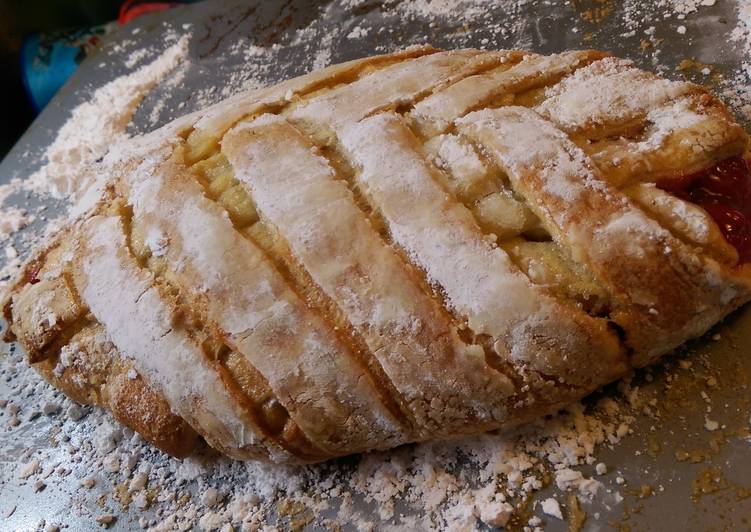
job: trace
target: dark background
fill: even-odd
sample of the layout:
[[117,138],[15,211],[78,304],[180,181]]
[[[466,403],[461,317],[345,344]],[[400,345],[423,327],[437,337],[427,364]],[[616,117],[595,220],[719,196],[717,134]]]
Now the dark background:
[[24,36],[33,32],[44,32],[102,24],[117,19],[121,0],[0,0],[0,81],[2,85],[0,92],[4,95],[2,127],[0,127],[0,160],[4,157],[16,141],[33,120],[35,113],[25,92],[20,73],[19,52]]

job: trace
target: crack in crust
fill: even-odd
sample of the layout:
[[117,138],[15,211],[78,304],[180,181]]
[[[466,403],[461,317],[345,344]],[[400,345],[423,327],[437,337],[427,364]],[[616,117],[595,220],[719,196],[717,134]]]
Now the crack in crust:
[[17,340],[41,374],[75,400],[102,406],[163,450],[180,457],[191,453],[199,434],[229,456],[308,463],[350,453],[492,429],[535,417],[581,396],[698,335],[751,297],[751,273],[706,211],[654,186],[655,180],[694,173],[729,157],[747,155],[748,137],[720,102],[696,85],[663,80],[598,51],[574,51],[547,57],[521,52],[440,51],[423,47],[342,64],[270,87],[238,95],[132,142],[125,155],[99,169],[103,192],[98,202],[82,202],[89,210],[31,257],[4,297],[5,341]]

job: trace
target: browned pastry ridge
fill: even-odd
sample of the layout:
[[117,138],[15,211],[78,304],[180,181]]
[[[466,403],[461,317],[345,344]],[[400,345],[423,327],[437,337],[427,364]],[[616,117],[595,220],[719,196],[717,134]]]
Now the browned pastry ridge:
[[598,51],[572,51],[547,57],[518,51],[439,50],[421,47],[340,64],[267,88],[238,95],[120,147],[102,165],[88,169],[94,183],[81,202],[84,213],[33,254],[5,296],[6,341],[17,340],[42,375],[76,401],[102,406],[158,447],[175,456],[188,456],[199,437],[233,458],[312,463],[352,453],[490,430],[548,413],[655,359],[704,332],[751,297],[751,270],[707,210],[659,184],[747,156],[748,136],[719,101],[695,84],[661,79]]

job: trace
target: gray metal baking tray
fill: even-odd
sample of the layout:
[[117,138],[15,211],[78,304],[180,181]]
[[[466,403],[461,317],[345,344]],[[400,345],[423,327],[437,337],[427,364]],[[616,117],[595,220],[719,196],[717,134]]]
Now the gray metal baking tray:
[[[309,71],[318,52],[323,51],[333,63],[426,41],[440,47],[519,47],[546,53],[581,47],[603,49],[634,60],[639,66],[714,86],[737,70],[743,51],[728,36],[736,21],[735,2],[721,0],[679,20],[672,6],[681,3],[598,0],[471,2],[467,5],[444,0],[418,0],[416,9],[396,9],[397,2],[382,3],[369,1],[315,2],[289,0],[282,2],[203,2],[139,19],[108,39],[99,53],[86,60],[0,165],[0,182],[29,175],[73,107],[88,97],[96,88],[127,71],[123,60],[136,46],[163,49],[165,31],[191,32],[190,66],[180,86],[155,88],[135,115],[134,131],[151,128],[148,118],[160,100],[168,103],[158,122],[163,123],[204,103],[197,95],[207,87],[233,83],[232,75],[248,61],[267,62],[253,68],[262,82],[271,83]],[[748,387],[751,370],[751,309],[742,309],[708,335],[649,372],[639,372],[635,378],[645,392],[659,399],[651,414],[639,415],[630,435],[616,447],[600,449],[597,456],[624,479],[624,502],[609,509],[597,500],[586,509],[585,531],[615,528],[626,530],[739,530],[751,528],[751,443],[748,438],[751,395]],[[0,512],[15,506],[15,512],[0,521],[1,530],[34,530],[43,519],[77,530],[95,529],[97,523],[71,510],[79,480],[72,478],[37,494],[31,485],[20,486],[16,480],[17,461],[24,449],[16,442],[33,440],[36,447],[47,446],[53,424],[44,415],[13,430],[0,427]],[[724,427],[712,432],[703,429],[706,405],[700,394],[711,375],[718,383],[711,391],[713,415]],[[244,57],[231,51],[239,39],[263,47],[277,46],[273,56]],[[138,511],[123,511],[111,529],[124,530],[137,528]],[[10,201],[36,209],[38,199],[17,194]],[[712,67],[709,77],[688,66],[686,58]],[[561,531],[569,525],[549,518],[546,528]],[[0,380],[0,398],[11,399],[6,378]],[[687,359],[693,367],[677,375],[674,369]],[[94,496],[81,503],[96,512]],[[371,29],[347,38],[355,27]],[[46,214],[53,215],[58,207],[51,201]],[[40,231],[41,219],[25,230]],[[111,486],[101,485],[96,493],[107,493]],[[553,488],[547,488],[537,498],[548,497]],[[446,6],[455,6],[455,12],[445,16]],[[7,356],[2,359],[8,379]]]

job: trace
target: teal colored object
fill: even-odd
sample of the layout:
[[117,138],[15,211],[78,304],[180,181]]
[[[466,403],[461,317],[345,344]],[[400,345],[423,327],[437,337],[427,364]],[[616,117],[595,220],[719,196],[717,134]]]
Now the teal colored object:
[[94,27],[47,33],[34,33],[27,36],[23,42],[20,55],[22,79],[34,109],[38,112],[42,110],[77,68],[81,61],[99,45],[102,36],[110,32],[117,25],[113,23]]

